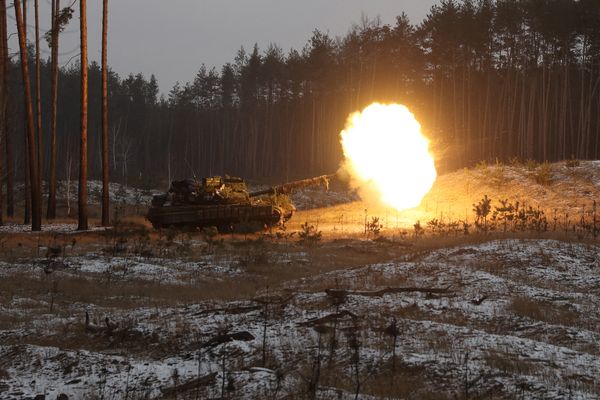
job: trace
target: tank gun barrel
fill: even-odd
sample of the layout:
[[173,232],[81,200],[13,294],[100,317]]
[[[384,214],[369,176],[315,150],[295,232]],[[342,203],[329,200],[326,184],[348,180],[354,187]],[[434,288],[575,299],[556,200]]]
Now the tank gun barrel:
[[288,194],[292,191],[298,189],[313,186],[318,186],[322,185],[327,191],[329,187],[329,180],[335,176],[335,174],[330,175],[324,175],[312,178],[290,182],[275,186],[262,190],[249,193],[249,197],[256,197],[264,195],[281,194]]

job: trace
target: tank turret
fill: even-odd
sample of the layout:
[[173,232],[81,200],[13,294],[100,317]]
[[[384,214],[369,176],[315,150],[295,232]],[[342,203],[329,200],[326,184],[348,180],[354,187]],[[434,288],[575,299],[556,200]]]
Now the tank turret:
[[305,187],[322,185],[328,190],[330,175],[324,175],[318,177],[286,183],[250,193],[244,180],[237,177],[223,176],[206,177],[199,180],[194,178],[180,181],[173,181],[167,193],[154,196],[147,217],[155,228],[160,228],[169,226],[193,228],[209,226],[215,226],[221,231],[231,231],[237,225],[243,224],[246,228],[251,225],[255,226],[257,230],[261,227],[277,225],[291,218],[295,210],[293,204],[286,198],[282,201],[281,195],[287,195],[293,191]]

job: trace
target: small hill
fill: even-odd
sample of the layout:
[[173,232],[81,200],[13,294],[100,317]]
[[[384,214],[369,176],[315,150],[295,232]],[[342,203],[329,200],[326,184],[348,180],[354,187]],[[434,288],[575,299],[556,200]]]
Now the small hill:
[[[364,229],[365,213],[368,219],[376,215],[386,228],[411,228],[416,221],[426,222],[434,218],[446,221],[453,220],[475,221],[473,204],[479,202],[486,194],[492,201],[492,208],[500,205],[499,200],[507,200],[511,203],[544,211],[548,219],[560,218],[578,221],[584,213],[586,217],[592,217],[594,199],[600,199],[600,161],[568,161],[564,162],[539,164],[534,162],[490,165],[482,163],[473,168],[460,170],[439,176],[432,189],[424,198],[419,207],[398,212],[388,207],[378,204],[369,204],[355,199],[351,193],[337,192],[324,193],[314,190],[299,193],[294,196],[299,211],[295,218],[295,225],[307,221],[318,223],[322,227],[341,228],[342,224],[349,231]],[[335,204],[334,199],[339,199],[342,204]],[[310,197],[310,201],[303,200]]]

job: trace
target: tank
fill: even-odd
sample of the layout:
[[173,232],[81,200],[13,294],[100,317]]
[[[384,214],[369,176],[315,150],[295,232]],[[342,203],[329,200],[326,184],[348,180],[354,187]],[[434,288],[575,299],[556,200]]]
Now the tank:
[[230,232],[238,229],[242,231],[258,230],[265,227],[275,226],[283,223],[291,218],[295,210],[294,206],[287,195],[297,189],[310,186],[322,186],[328,189],[331,175],[325,175],[312,178],[290,182],[268,188],[264,190],[249,192],[245,181],[238,177],[222,176],[207,177],[200,180],[194,178],[180,181],[173,181],[167,193],[154,196],[146,218],[158,229],[166,227],[188,228],[192,229],[210,226],[215,226],[221,232]]

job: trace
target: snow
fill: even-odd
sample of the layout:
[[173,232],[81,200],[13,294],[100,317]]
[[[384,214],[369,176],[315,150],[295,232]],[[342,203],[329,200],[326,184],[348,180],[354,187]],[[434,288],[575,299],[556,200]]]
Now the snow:
[[[42,224],[42,232],[59,233],[78,233],[77,228],[77,224],[75,223],[70,224],[66,223],[51,223],[47,224]],[[27,225],[12,223],[6,223],[0,227],[0,233],[29,233],[36,234],[36,232],[31,232],[31,225]],[[88,231],[98,232],[103,231],[107,229],[106,227],[96,226],[90,226]]]
[[[0,345],[0,366],[10,377],[0,381],[0,397],[15,398],[45,394],[50,398],[66,393],[77,398],[94,394],[120,398],[128,391],[128,396],[159,397],[162,389],[216,372],[216,383],[202,390],[204,396],[220,396],[222,354],[227,354],[226,365],[237,395],[244,398],[274,393],[280,379],[278,393],[293,395],[303,380],[297,373],[287,373],[277,378],[280,370],[301,360],[310,363],[316,355],[317,333],[303,322],[335,312],[324,293],[310,291],[314,284],[335,278],[340,286],[365,290],[394,286],[448,287],[453,293],[447,296],[429,296],[425,293],[407,292],[374,297],[350,295],[340,308],[357,315],[358,319],[347,318],[338,322],[338,330],[352,329],[359,334],[361,368],[383,369],[390,358],[389,339],[380,332],[392,316],[397,317],[400,330],[396,354],[406,368],[426,367],[433,386],[459,391],[465,367],[473,378],[481,377],[472,391],[481,393],[499,386],[507,397],[524,389],[524,398],[600,398],[600,391],[593,383],[600,372],[599,291],[600,271],[598,246],[549,240],[517,240],[509,239],[435,250],[413,261],[398,261],[330,272],[288,283],[298,294],[282,309],[272,306],[267,324],[268,356],[279,369],[260,365],[264,321],[261,309],[236,313],[210,311],[220,307],[225,310],[256,305],[253,301],[209,302],[157,309],[153,307],[122,311],[101,309],[93,305],[74,304],[72,312],[80,316],[82,308],[90,311],[97,318],[107,311],[113,321],[129,327],[144,342],[168,343],[178,338],[166,351],[151,346],[147,351],[128,351],[126,343],[111,350],[62,349],[57,347],[31,344]],[[127,266],[120,279],[156,280],[186,284],[186,274],[204,270],[204,279],[218,279],[246,272],[232,260],[218,260],[208,254],[202,262],[129,257],[105,257],[98,255],[70,257],[64,274],[79,274],[90,279],[123,264]],[[538,320],[516,314],[511,308],[512,299],[517,295],[543,302],[551,307],[568,306],[575,310],[574,326],[570,320]],[[47,314],[35,323],[0,332],[0,341],[60,331],[61,326],[82,324],[78,317],[57,318]],[[256,339],[248,342],[235,341],[210,351],[198,352],[199,344],[223,330],[250,332]],[[0,309],[0,317],[47,306],[31,299],[17,297]],[[339,366],[351,361],[346,335],[340,332],[335,356]],[[4,263],[0,267],[4,274],[23,273],[23,266]],[[302,254],[284,254],[281,259],[308,257]],[[488,296],[479,306],[470,302],[483,295]],[[351,391],[342,391],[341,398],[352,398]],[[324,385],[321,394],[334,389]]]
[[[112,203],[120,203],[134,205],[149,205],[153,195],[163,192],[157,188],[152,190],[137,188],[124,184],[113,182],[109,182],[109,198]],[[57,181],[57,190],[56,194],[57,200],[66,200],[68,196],[73,205],[76,206],[78,191],[78,183],[76,179],[69,182],[65,180]],[[88,200],[89,204],[100,204],[102,196],[102,181],[98,180],[88,180],[87,189],[88,187]],[[24,186],[22,182],[15,185],[15,193],[24,193]],[[43,188],[42,193],[48,194],[48,182],[43,180],[42,184]]]
[[[471,396],[534,399],[549,398],[600,399],[600,268],[600,248],[597,244],[549,239],[503,239],[471,243],[395,257],[381,258],[381,262],[321,272],[317,262],[328,263],[327,253],[316,262],[312,250],[289,243],[266,246],[230,242],[214,253],[200,240],[179,240],[151,251],[113,252],[109,238],[82,254],[71,250],[57,259],[64,264],[48,272],[48,261],[16,251],[0,262],[0,280],[28,277],[42,287],[35,294],[17,286],[0,295],[0,398],[17,399],[43,394],[52,399],[62,392],[73,398],[160,398],[167,389],[216,372],[215,381],[200,389],[200,398],[219,398],[224,377],[232,398],[292,398],[305,389],[322,339],[323,374],[318,398],[353,398],[351,333],[358,337],[361,376],[376,376],[387,382],[391,359],[391,338],[383,332],[394,317],[398,324],[397,361],[415,389],[414,397],[436,393],[442,398],[463,398],[465,373],[472,382]],[[502,177],[510,183],[510,201],[527,199],[527,204],[547,204],[578,216],[600,193],[600,161],[581,161],[579,165],[551,164],[552,186],[536,184],[534,173],[521,166],[501,166]],[[231,301],[214,299],[185,303],[176,299],[163,304],[148,295],[107,298],[116,304],[131,301],[135,306],[114,306],[108,301],[96,304],[81,298],[65,299],[50,312],[52,283],[77,279],[103,287],[171,285],[174,289],[199,290],[216,283],[233,293]],[[448,199],[458,182],[467,185],[466,209],[483,193],[494,199],[503,198],[501,185],[480,185],[481,180],[497,175],[499,167],[461,171],[441,177],[439,197]],[[315,275],[283,282],[276,294],[289,301],[268,307],[266,324],[263,304],[235,293],[237,281],[263,288],[269,284],[269,273],[294,273],[296,269],[310,269]],[[308,187],[291,195],[298,209],[312,209],[355,201],[355,193]],[[388,287],[423,287],[446,288],[450,293],[403,292],[374,296],[351,294],[337,306],[323,290],[327,287],[371,292]],[[111,183],[111,201],[137,205],[149,204],[152,192]],[[386,252],[387,244],[349,239],[341,243],[325,243],[320,253],[337,252],[360,246],[361,253]],[[343,310],[351,312],[335,324],[337,347],[330,354],[331,330],[320,335],[308,322]],[[230,342],[208,350],[200,345],[222,333],[248,331],[255,340]],[[106,316],[122,335],[85,332],[84,313],[89,312],[93,326],[102,328]],[[75,224],[45,224],[42,230],[63,233],[75,232]],[[89,187],[91,200],[98,203],[102,184],[92,180]],[[0,233],[29,232],[29,227],[11,224],[0,228]],[[376,399],[367,380],[360,399]],[[262,364],[262,339],[266,331],[267,365]],[[66,184],[59,184],[59,198],[66,197]],[[71,200],[75,199],[75,185],[71,186]],[[221,372],[225,356],[226,376]]]

